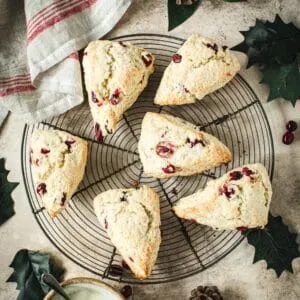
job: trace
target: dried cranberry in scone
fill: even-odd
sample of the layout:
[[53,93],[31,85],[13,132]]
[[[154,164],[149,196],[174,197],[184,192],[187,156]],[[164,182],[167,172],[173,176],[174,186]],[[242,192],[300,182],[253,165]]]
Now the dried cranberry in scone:
[[110,103],[113,105],[117,105],[121,100],[121,88],[120,90],[119,88],[115,90],[112,95],[110,99]]
[[172,57],[172,61],[175,63],[180,63],[182,59],[182,56],[179,54],[174,54]]
[[192,148],[198,144],[201,144],[204,148],[205,146],[205,144],[202,140],[198,139],[191,140],[190,138],[187,138],[186,143],[187,143],[191,145],[191,149]]
[[167,158],[171,157],[174,153],[175,149],[173,144],[169,142],[159,142],[156,147],[156,154],[163,158]]
[[41,196],[45,194],[46,192],[47,194],[46,184],[44,183],[40,183],[37,187],[36,192],[37,190],[38,195]]
[[41,153],[43,154],[47,154],[51,151],[50,150],[45,148],[41,148]]
[[242,169],[242,173],[246,176],[250,176],[254,174],[254,172],[250,169],[247,167],[243,167]]
[[171,174],[175,173],[176,169],[174,165],[170,164],[166,167],[162,168],[163,172],[167,174]]
[[243,176],[243,174],[239,171],[233,171],[229,173],[230,179],[231,180],[238,180],[242,178]]
[[98,142],[102,142],[103,141],[103,137],[101,129],[99,123],[95,123],[95,133],[96,139]]
[[226,197],[231,198],[231,196],[235,194],[235,190],[233,186],[231,185],[224,184],[220,189],[220,193],[221,195],[225,195]]
[[142,59],[146,67],[149,67],[152,63],[153,60],[151,54],[149,53],[142,53]]
[[68,149],[68,152],[71,148],[72,144],[76,143],[75,142],[75,140],[71,139],[70,140],[66,140],[65,143],[67,145]]

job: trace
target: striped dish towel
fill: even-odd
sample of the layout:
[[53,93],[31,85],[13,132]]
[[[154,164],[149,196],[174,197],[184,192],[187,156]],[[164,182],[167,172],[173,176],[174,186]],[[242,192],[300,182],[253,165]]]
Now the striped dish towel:
[[86,46],[89,41],[100,38],[112,29],[131,4],[132,0],[9,0],[0,0],[0,126],[9,111],[21,118],[26,122],[35,122],[62,113],[83,102],[83,97],[80,65],[77,50]]

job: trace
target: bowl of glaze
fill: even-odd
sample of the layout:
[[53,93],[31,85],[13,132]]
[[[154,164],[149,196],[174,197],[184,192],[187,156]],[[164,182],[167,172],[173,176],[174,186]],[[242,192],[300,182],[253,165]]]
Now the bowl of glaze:
[[[92,278],[78,277],[79,278],[74,278],[63,281],[61,285],[71,300],[124,300],[123,296],[115,290],[110,286],[101,281]],[[52,290],[45,296],[44,300],[64,300],[64,298],[56,293]]]

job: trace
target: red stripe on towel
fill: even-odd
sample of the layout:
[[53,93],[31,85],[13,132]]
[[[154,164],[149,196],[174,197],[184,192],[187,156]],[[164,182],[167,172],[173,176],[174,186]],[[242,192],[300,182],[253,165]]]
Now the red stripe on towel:
[[29,92],[37,89],[32,85],[21,85],[17,86],[17,85],[13,87],[12,87],[2,90],[0,90],[0,97],[11,95],[16,93],[25,92]]

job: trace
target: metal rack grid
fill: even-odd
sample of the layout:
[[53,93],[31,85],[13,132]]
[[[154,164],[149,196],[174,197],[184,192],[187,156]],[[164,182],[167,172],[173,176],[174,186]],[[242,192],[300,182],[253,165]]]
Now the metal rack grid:
[[[202,271],[217,262],[230,252],[244,239],[239,231],[215,231],[210,228],[177,218],[171,211],[171,206],[181,197],[192,193],[204,186],[210,178],[216,178],[231,169],[247,163],[259,162],[265,165],[272,179],[274,168],[274,148],[270,127],[265,113],[255,93],[239,74],[223,88],[194,104],[175,107],[158,107],[153,104],[153,99],[165,67],[169,64],[171,57],[183,43],[182,39],[162,35],[148,34],[139,34],[120,37],[114,40],[129,41],[150,51],[156,55],[156,72],[151,76],[149,84],[136,103],[124,115],[115,134],[106,137],[101,145],[94,140],[93,121],[86,103],[73,109],[62,115],[31,126],[25,126],[21,151],[23,176],[27,194],[35,218],[46,235],[60,251],[83,268],[103,277],[130,283],[160,283],[172,281],[187,277]],[[158,192],[161,198],[162,242],[156,263],[151,276],[145,281],[136,280],[127,269],[122,267],[122,258],[99,225],[93,210],[92,201],[96,195],[108,189],[133,187],[137,182],[148,185]],[[228,165],[215,168],[201,174],[188,177],[176,177],[164,180],[144,176],[137,149],[143,115],[148,111],[167,113],[180,117],[197,125],[200,129],[212,134],[226,144],[232,150],[233,160]],[[73,197],[68,208],[53,220],[49,216],[43,208],[36,195],[33,183],[29,159],[29,142],[31,134],[35,128],[54,129],[64,130],[87,140],[89,144],[88,161],[85,176]]]

